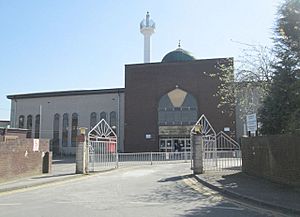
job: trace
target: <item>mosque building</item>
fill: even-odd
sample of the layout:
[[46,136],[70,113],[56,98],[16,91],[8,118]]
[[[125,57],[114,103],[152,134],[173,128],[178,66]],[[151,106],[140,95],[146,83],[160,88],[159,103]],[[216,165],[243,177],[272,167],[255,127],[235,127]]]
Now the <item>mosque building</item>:
[[218,77],[210,75],[221,73],[218,67],[219,63],[229,64],[233,62],[231,58],[197,59],[179,45],[177,49],[168,53],[163,57],[161,62],[150,63],[150,36],[155,32],[155,24],[147,13],[146,18],[140,24],[140,30],[144,37],[144,63],[138,64],[125,64],[125,88],[47,92],[12,95],[6,97],[11,100],[11,127],[28,129],[28,138],[47,138],[51,140],[51,148],[54,154],[75,154],[78,127],[84,127],[89,130],[103,119],[114,129],[118,137],[118,148],[119,152],[174,151],[190,150],[190,130],[203,113],[217,132],[225,129],[231,137],[236,138],[236,130],[235,115],[230,115],[226,110],[218,108],[219,100],[215,95],[220,84]]

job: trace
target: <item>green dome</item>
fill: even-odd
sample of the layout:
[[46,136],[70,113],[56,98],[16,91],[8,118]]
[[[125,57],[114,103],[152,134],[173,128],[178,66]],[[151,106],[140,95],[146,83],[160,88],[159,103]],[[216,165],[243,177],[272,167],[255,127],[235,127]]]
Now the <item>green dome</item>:
[[177,49],[168,53],[163,57],[162,62],[177,62],[192,61],[196,59],[189,53],[190,52],[184,50],[180,48],[177,48]]

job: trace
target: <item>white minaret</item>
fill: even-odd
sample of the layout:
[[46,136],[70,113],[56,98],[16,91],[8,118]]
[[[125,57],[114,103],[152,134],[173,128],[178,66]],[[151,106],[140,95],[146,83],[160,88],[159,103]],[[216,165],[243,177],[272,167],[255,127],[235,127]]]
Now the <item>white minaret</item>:
[[146,19],[143,19],[140,24],[140,31],[144,36],[144,63],[149,63],[150,61],[150,37],[155,31],[155,24],[153,20],[150,20],[150,17],[149,12],[147,12],[146,17]]

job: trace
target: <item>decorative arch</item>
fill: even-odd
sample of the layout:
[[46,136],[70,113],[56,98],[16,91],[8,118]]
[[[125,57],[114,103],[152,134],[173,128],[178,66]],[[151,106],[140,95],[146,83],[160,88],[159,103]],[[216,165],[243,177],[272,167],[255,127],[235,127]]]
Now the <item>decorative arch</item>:
[[189,93],[181,89],[177,88],[160,97],[158,108],[158,122],[159,126],[182,126],[193,125],[196,123],[198,115],[198,110],[197,101],[195,97]]
[[94,140],[96,141],[108,139],[111,140],[115,140],[117,139],[117,135],[116,134],[106,121],[103,119],[89,131],[88,136],[89,140]]

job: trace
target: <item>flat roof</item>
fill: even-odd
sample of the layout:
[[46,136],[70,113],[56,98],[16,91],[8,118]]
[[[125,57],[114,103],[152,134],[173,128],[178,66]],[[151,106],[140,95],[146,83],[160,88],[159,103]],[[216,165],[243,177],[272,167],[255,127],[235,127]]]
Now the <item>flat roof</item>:
[[125,90],[125,88],[114,88],[112,89],[106,89],[86,90],[77,90],[61,91],[45,92],[31,93],[23,94],[7,95],[7,98],[10,99],[17,99],[34,98],[53,97],[65,96],[84,95],[100,94],[119,93],[123,93]]

